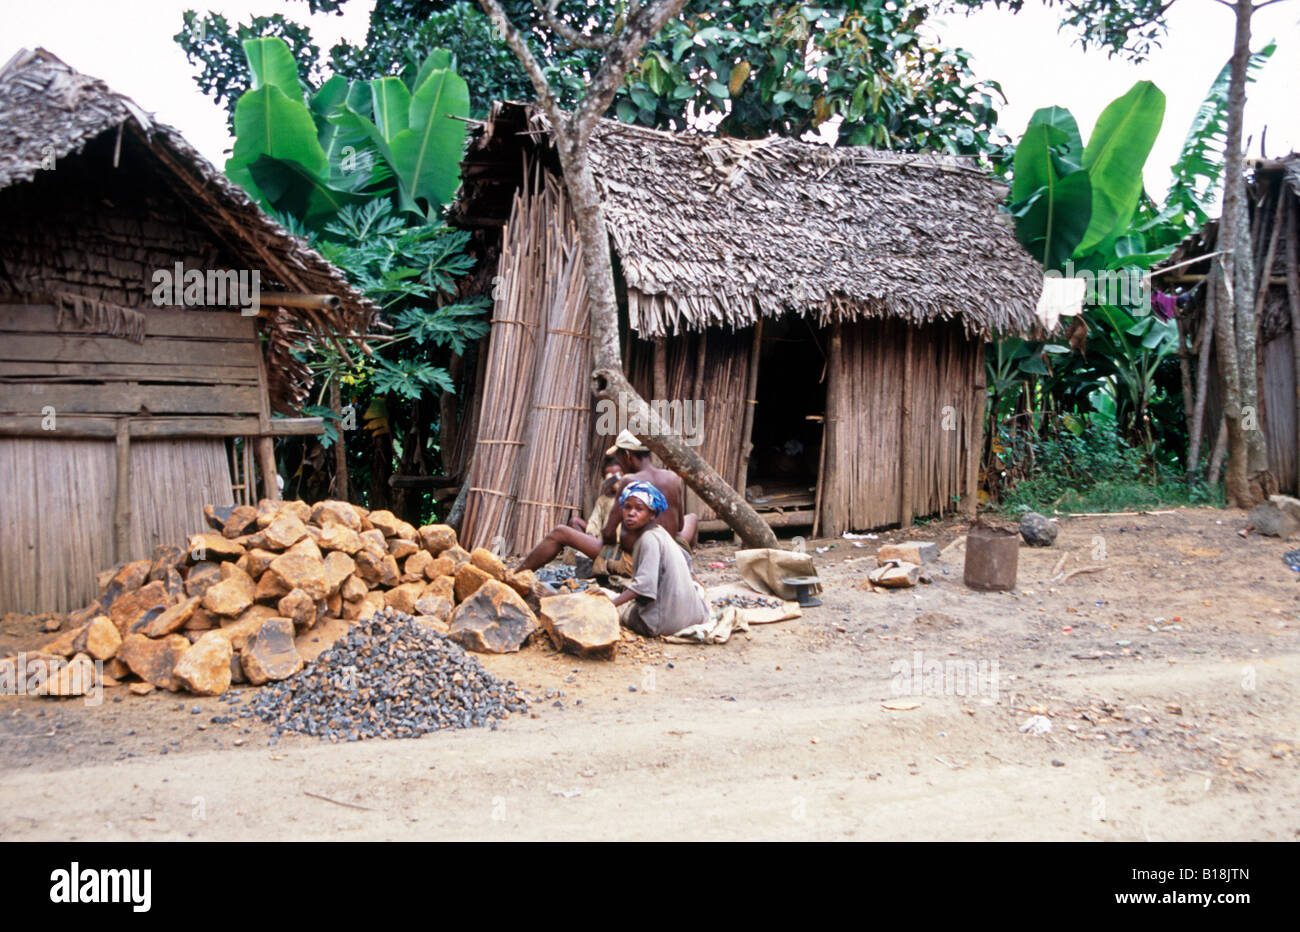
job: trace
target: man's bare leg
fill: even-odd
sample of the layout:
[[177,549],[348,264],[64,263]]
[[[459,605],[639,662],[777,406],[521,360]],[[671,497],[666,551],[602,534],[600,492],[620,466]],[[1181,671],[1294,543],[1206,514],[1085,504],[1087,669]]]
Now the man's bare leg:
[[601,547],[600,540],[566,525],[558,525],[525,557],[518,567],[519,570],[535,570],[554,559],[566,545],[593,559],[599,554]]

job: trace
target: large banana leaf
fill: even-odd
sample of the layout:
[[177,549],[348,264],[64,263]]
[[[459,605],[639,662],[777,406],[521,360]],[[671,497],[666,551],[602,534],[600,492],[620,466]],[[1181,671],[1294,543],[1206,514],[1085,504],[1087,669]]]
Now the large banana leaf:
[[241,96],[236,106],[234,120],[236,138],[231,157],[226,164],[226,175],[257,197],[258,187],[248,167],[263,156],[296,162],[309,174],[322,178],[326,177],[329,169],[327,158],[317,138],[316,126],[306,105],[299,100],[291,100],[278,86],[269,85],[247,92]]
[[1088,226],[1092,197],[1088,173],[1081,170],[1059,178],[1050,170],[1043,175],[1046,182],[1014,211],[1017,237],[1023,246],[1047,269],[1060,269],[1073,252]]
[[1059,173],[1063,175],[1082,168],[1081,160],[1084,148],[1076,120],[1067,108],[1053,106],[1038,109],[1030,118],[1029,125],[1044,124],[1051,126],[1063,133],[1065,138],[1059,152],[1062,169]]
[[373,105],[374,123],[390,146],[395,136],[408,128],[409,113],[411,105],[411,94],[397,77],[387,77],[370,81]]
[[264,87],[278,87],[289,99],[302,100],[302,89],[299,82],[297,65],[286,43],[278,37],[248,39],[241,44],[252,75],[252,90]]
[[444,48],[436,48],[430,51],[410,87],[418,91],[433,72],[437,70],[456,70],[456,58],[452,52]]
[[307,171],[299,162],[262,156],[248,166],[248,170],[265,198],[277,211],[299,218],[307,227],[317,229],[346,205],[364,203],[367,198],[328,184],[322,177]]
[[469,113],[469,97],[467,83],[451,70],[433,70],[410,99],[409,127],[390,139],[392,165],[406,194],[412,199],[424,199],[432,209],[449,202],[459,184],[460,164],[467,133],[466,123],[451,116],[467,117]]
[[1092,195],[1091,217],[1077,252],[1085,253],[1103,241],[1124,231],[1132,219],[1142,192],[1142,170],[1162,123],[1165,105],[1165,95],[1151,81],[1139,81],[1125,94],[1107,106],[1099,118],[1083,154],[1082,166],[1089,172]]

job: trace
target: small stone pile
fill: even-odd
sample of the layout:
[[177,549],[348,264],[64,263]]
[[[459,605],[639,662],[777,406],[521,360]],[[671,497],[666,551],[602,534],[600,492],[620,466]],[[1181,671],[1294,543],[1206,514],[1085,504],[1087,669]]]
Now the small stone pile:
[[440,729],[491,726],[512,712],[526,712],[527,702],[512,682],[497,680],[459,646],[407,614],[388,608],[367,617],[298,674],[260,690],[242,714],[255,716],[272,727],[272,742],[285,732],[303,733],[335,742],[374,738],[413,738]]
[[722,609],[733,607],[741,609],[764,608],[781,608],[784,604],[780,599],[770,598],[762,596],[751,596],[736,594],[729,594],[711,599],[710,604],[714,609]]
[[[335,638],[352,624],[388,607],[413,617],[415,622],[452,638],[467,649],[490,652],[516,651],[539,628],[537,580],[531,572],[510,572],[490,550],[460,548],[454,529],[440,524],[417,528],[384,510],[371,511],[342,501],[305,502],[263,500],[257,504],[203,509],[212,531],[191,536],[186,547],[159,546],[152,560],[133,561],[99,574],[100,597],[69,617],[69,627],[35,654],[71,660],[82,668],[103,660],[104,686],[132,679],[131,691],[143,693],[155,688],[207,695],[223,694],[233,682],[259,685],[291,676],[303,668],[303,636],[318,629]],[[87,692],[99,685],[90,677],[79,677]]]

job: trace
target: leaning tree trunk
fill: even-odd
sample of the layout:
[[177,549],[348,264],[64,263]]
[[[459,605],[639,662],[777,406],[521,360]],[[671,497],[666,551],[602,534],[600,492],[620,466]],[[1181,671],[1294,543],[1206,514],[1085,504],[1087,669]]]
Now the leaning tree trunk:
[[631,4],[608,35],[589,35],[559,20],[556,0],[535,4],[544,24],[560,43],[604,52],[599,67],[585,78],[586,92],[571,114],[560,107],[542,66],[534,56],[523,35],[505,13],[500,0],[478,0],[483,9],[528,73],[539,103],[549,119],[564,175],[565,187],[575,214],[583,253],[593,344],[593,390],[598,398],[616,401],[627,414],[649,426],[642,442],[674,471],[751,547],[774,547],[778,543],[772,530],[734,490],[660,418],[633,388],[623,372],[618,329],[618,312],[609,239],[599,194],[588,158],[588,142],[599,121],[612,104],[617,91],[643,47],[683,7],[685,0],[655,0]]
[[1224,408],[1228,431],[1228,464],[1225,476],[1225,490],[1230,504],[1247,509],[1257,502],[1256,490],[1267,483],[1267,451],[1259,403],[1255,300],[1255,276],[1246,195],[1242,139],[1253,6],[1251,0],[1235,0],[1236,27],[1229,88],[1223,209],[1219,233],[1219,248],[1229,253],[1223,258],[1224,272],[1218,284],[1219,321],[1229,326],[1218,328],[1218,356],[1225,388]]
[[575,212],[583,253],[593,344],[593,390],[598,398],[616,401],[629,418],[648,425],[648,431],[639,438],[669,468],[673,470],[751,547],[776,547],[776,534],[728,483],[649,407],[629,382],[623,370],[618,327],[618,313],[609,240],[604,222],[601,201],[585,152],[585,143],[578,143],[559,150],[568,194]]

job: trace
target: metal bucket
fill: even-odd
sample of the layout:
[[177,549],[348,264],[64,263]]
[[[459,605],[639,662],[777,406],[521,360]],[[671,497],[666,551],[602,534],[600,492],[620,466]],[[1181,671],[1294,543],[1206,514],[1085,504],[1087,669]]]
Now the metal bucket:
[[972,589],[999,591],[1015,589],[1017,578],[1019,543],[1019,533],[1016,529],[989,525],[976,521],[968,532],[965,550],[964,583]]

